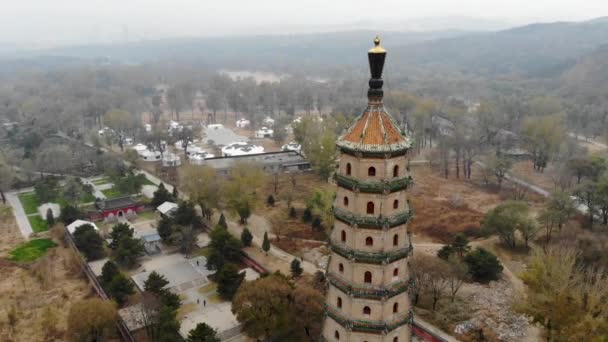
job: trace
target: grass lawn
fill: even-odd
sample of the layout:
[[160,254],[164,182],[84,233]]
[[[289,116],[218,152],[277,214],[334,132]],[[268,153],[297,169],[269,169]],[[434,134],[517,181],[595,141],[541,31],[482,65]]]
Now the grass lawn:
[[112,188],[104,190],[102,190],[102,193],[109,199],[126,196],[125,194],[120,191],[117,187],[112,187]]
[[45,254],[48,249],[58,246],[50,239],[35,239],[23,244],[22,244],[10,252],[10,260],[20,262],[30,262],[35,260]]
[[24,193],[19,195],[18,197],[26,213],[26,214],[30,214],[37,213],[37,209],[40,204],[35,193],[36,192],[31,192],[27,193]]
[[39,215],[31,215],[33,216],[28,216],[28,219],[32,228],[34,232],[40,232],[48,230],[48,225],[45,219],[44,219]]

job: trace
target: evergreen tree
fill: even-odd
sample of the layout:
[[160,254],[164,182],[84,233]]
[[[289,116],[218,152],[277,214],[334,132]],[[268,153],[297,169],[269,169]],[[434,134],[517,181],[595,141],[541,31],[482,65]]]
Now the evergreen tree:
[[195,329],[191,330],[186,340],[188,342],[218,342],[222,341],[217,337],[217,332],[215,330],[205,323],[198,323]]
[[203,226],[201,217],[197,213],[193,202],[189,201],[180,202],[178,207],[175,211],[173,217],[174,222],[179,225],[184,226],[191,226],[195,229],[199,229]]
[[144,283],[144,290],[156,294],[160,294],[164,287],[170,283],[166,278],[155,271],[154,271],[149,274],[147,279]]
[[158,187],[158,189],[154,192],[153,197],[150,203],[155,208],[168,201],[171,202],[175,201],[175,199],[172,195],[166,188],[162,182]]
[[221,214],[218,221],[218,226],[225,228],[227,228],[227,224],[225,216],[222,212]]
[[104,287],[108,286],[114,278],[114,277],[120,273],[120,270],[119,270],[117,265],[112,261],[107,261],[102,268],[102,272],[100,277],[100,281]]
[[223,299],[227,300],[231,300],[234,295],[237,291],[245,277],[245,272],[238,273],[238,267],[231,263],[225,263],[221,269],[218,273],[216,280],[218,285],[217,289],[218,293]]
[[164,243],[168,243],[171,241],[171,237],[173,233],[173,227],[172,229],[173,222],[170,218],[166,217],[162,217],[158,224],[157,231]]
[[502,272],[503,267],[497,257],[487,250],[478,247],[477,249],[468,253],[464,260],[467,264],[469,268],[469,271],[474,280],[480,282],[485,283],[493,280],[497,280]]
[[303,213],[302,220],[305,222],[311,222],[312,220],[312,213],[311,209],[307,207],[304,211]]
[[266,254],[267,254],[271,247],[270,242],[268,238],[267,232],[265,232],[264,235],[263,239],[262,248]]
[[244,228],[241,234],[241,241],[243,244],[243,246],[247,247],[251,246],[253,238],[253,236],[249,230],[248,228]]
[[177,319],[177,311],[170,307],[166,306],[162,306],[158,311],[158,315],[156,319],[156,323],[153,328],[153,332],[154,336],[153,341],[164,342],[180,341],[183,339],[179,333],[180,323]]
[[267,205],[271,207],[274,207],[275,203],[275,199],[273,195],[269,195],[267,198]]
[[207,259],[207,268],[210,270],[220,270],[225,262],[239,262],[242,256],[242,252],[241,250],[243,246],[240,240],[233,237],[226,229],[219,226],[219,225],[210,233],[210,238],[211,240],[209,244],[210,253]]
[[105,256],[105,252],[103,248],[103,240],[91,224],[85,224],[76,228],[73,234],[74,243],[81,253],[83,253],[88,261],[98,260]]
[[130,227],[130,225],[126,223],[119,223],[114,225],[110,234],[111,241],[110,246],[112,249],[116,249],[121,241],[124,239],[133,237],[134,229]]
[[127,267],[131,267],[135,266],[139,258],[144,255],[145,251],[143,242],[139,238],[127,237],[123,237],[120,241],[114,253],[117,262],[122,265]]
[[294,278],[298,278],[302,273],[303,271],[300,261],[296,258],[294,258],[291,263],[290,267],[292,275]]
[[468,240],[464,234],[460,233],[458,233],[455,237],[453,242],[451,246],[452,248],[458,255],[461,259],[466,253],[468,253],[471,248],[469,244]]
[[118,273],[112,280],[108,286],[107,292],[111,297],[115,299],[118,304],[121,305],[125,303],[128,296],[134,293],[134,288],[133,284],[129,278],[125,277],[122,273]]
[[50,208],[48,208],[46,212],[46,220],[49,227],[51,227],[55,224],[55,220],[52,209]]
[[440,258],[447,261],[453,253],[454,251],[451,245],[444,245],[439,251],[438,249],[437,256]]
[[289,217],[293,219],[297,217],[297,213],[295,208],[293,207],[291,207],[289,211]]
[[176,200],[180,197],[177,195],[179,195],[176,185],[175,187],[174,185],[172,195],[174,200]]
[[180,296],[172,292],[167,289],[161,289],[160,294],[160,299],[164,306],[171,308],[174,310],[178,310],[181,306],[181,301]]
[[68,225],[77,220],[83,218],[83,215],[77,207],[68,204],[64,206],[61,210],[60,216],[59,219],[66,225]]

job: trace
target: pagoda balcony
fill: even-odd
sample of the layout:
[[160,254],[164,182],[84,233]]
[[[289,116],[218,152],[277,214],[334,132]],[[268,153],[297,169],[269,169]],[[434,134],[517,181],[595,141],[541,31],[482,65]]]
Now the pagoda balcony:
[[354,283],[341,277],[333,273],[328,273],[327,276],[328,281],[334,286],[346,294],[355,298],[375,299],[377,300],[388,299],[407,291],[411,291],[415,285],[413,278],[411,278],[407,281],[400,280],[392,283],[386,286],[366,284]]
[[413,311],[409,310],[409,311],[398,315],[394,315],[390,321],[374,320],[351,319],[344,315],[342,311],[332,305],[326,304],[325,306],[326,314],[338,323],[347,329],[353,331],[380,334],[387,333],[397,328],[406,324],[413,324]]
[[358,191],[366,193],[391,193],[407,189],[413,182],[413,178],[410,176],[389,180],[378,181],[360,180],[342,174],[334,173],[334,178],[339,186],[354,191]]
[[409,219],[413,217],[413,210],[408,210],[394,215],[386,216],[359,216],[343,209],[334,207],[333,209],[334,215],[337,219],[353,226],[356,226],[364,228],[377,229],[386,229],[406,223]]
[[331,240],[331,247],[332,251],[345,258],[358,262],[374,264],[387,264],[406,257],[413,255],[413,246],[411,243],[408,247],[396,249],[391,251],[379,252],[366,252],[353,249],[345,245]]

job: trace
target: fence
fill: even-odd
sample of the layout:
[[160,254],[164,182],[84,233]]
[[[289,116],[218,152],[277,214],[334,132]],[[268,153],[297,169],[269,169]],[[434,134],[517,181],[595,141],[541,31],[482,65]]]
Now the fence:
[[[84,273],[88,279],[90,284],[98,295],[104,300],[110,300],[108,295],[105,292],[94,273],[88,264],[83,258],[78,258],[81,262],[82,269]],[[131,342],[135,342],[135,339],[131,333],[123,319],[119,315],[116,322],[117,328],[121,336],[123,341]],[[71,235],[65,227],[65,239],[70,247],[80,256],[81,255],[73,240]]]
[[247,253],[243,252],[242,262],[247,266],[252,268],[253,269],[257,272],[261,274],[269,273],[268,270],[254,259],[250,257]]
[[447,342],[447,340],[435,333],[424,327],[420,325],[414,320],[412,327],[412,335],[413,335],[426,342]]

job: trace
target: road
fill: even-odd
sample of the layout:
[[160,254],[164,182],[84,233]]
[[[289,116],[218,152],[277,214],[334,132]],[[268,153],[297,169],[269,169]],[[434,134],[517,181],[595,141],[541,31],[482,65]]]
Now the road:
[[7,200],[13,209],[16,221],[22,235],[25,239],[29,239],[30,235],[34,232],[32,228],[25,212],[18,197],[19,193],[33,191],[33,188],[26,188],[18,191],[8,192],[7,191],[6,196]]

